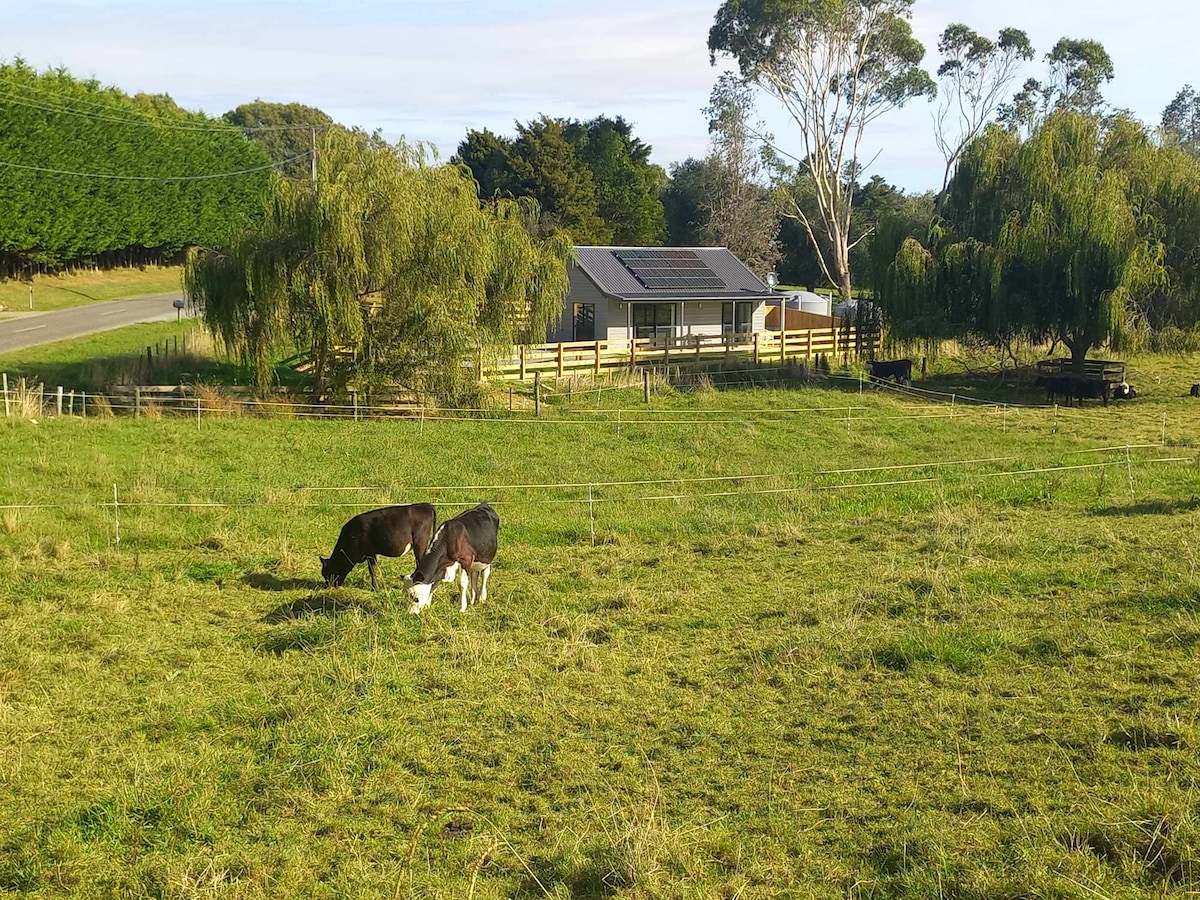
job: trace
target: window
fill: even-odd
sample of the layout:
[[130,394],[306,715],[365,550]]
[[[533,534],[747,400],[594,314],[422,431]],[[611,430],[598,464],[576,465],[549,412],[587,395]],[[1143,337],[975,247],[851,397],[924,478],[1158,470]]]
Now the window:
[[753,314],[754,304],[750,302],[740,301],[722,304],[722,335],[739,334],[747,334],[753,332]]
[[675,304],[635,303],[632,311],[634,334],[635,339],[664,339],[673,337],[674,330],[675,310]]
[[596,337],[595,304],[573,303],[573,341],[594,341]]

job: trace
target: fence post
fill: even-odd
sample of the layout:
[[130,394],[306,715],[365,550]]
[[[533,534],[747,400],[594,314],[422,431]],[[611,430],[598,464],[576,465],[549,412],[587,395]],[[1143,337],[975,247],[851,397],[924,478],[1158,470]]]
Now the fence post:
[[357,389],[352,389],[351,392],[353,411],[353,417],[354,421],[359,421],[359,410],[358,393]]
[[2,386],[4,401],[4,410],[6,419],[10,416],[10,403],[8,377],[6,373],[2,373]]
[[146,347],[147,367],[147,375],[148,379],[152,379],[153,375],[153,365],[152,348],[149,346]]
[[535,417],[540,417],[540,381],[541,375],[540,371],[534,371],[534,403]]
[[753,362],[757,365],[760,361],[760,332],[754,332],[753,339]]
[[589,519],[590,524],[592,545],[595,546],[595,541],[596,537],[595,532],[595,524],[593,502],[593,489],[591,484],[588,485],[588,497]]
[[1165,447],[1167,442],[1166,439],[1166,429],[1167,417],[1166,413],[1163,413],[1162,418],[1162,435],[1161,444]]
[[115,549],[118,554],[120,551],[120,532],[119,509],[119,504],[117,484],[113,483],[113,494],[114,500],[113,504],[115,529]]
[[179,355],[179,340],[178,335],[175,335],[173,341],[174,353],[175,357]]
[[45,388],[44,382],[39,383],[39,400],[37,413],[39,416],[43,414],[45,406],[44,396]]
[[1128,476],[1131,500],[1136,500],[1135,491],[1129,445],[1127,445],[1125,449]]
[[140,417],[141,409],[141,386],[135,386],[135,418]]
[[526,376],[526,367],[525,346],[520,344],[519,349],[519,380],[524,381]]
[[509,401],[508,403],[508,407],[510,414],[513,410],[513,388],[510,386],[508,390],[508,397]]
[[643,401],[648,404],[650,400],[650,373],[648,368],[643,368]]
[[695,359],[698,364],[701,357],[701,350],[702,336],[698,334],[694,336],[695,338]]
[[81,417],[86,419],[86,392],[81,392]]
[[601,371],[601,340],[596,340],[594,346],[594,353],[595,357],[594,362],[594,377],[599,378]]
[[69,393],[68,406],[68,415],[74,415],[74,407],[75,391],[73,390]]
[[56,390],[56,416],[62,416],[63,402],[64,393],[63,388],[60,384]]
[[557,356],[556,360],[557,372],[557,377],[562,379],[564,372],[564,345],[560,342],[557,346]]
[[631,336],[630,341],[630,364],[631,368],[636,367],[636,342],[637,340],[635,336]]
[[786,355],[787,333],[786,328],[781,327],[779,334],[780,348],[779,360],[781,367],[786,362]]
[[477,380],[481,382],[483,381],[483,349],[481,345],[477,352]]

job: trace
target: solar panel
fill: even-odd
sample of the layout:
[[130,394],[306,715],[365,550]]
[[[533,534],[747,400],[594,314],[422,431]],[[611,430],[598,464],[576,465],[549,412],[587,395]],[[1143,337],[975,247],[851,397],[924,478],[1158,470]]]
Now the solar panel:
[[652,290],[686,290],[690,289],[719,290],[727,289],[725,282],[715,274],[694,251],[653,248],[642,250],[623,250],[613,251],[613,255],[631,272],[645,288]]

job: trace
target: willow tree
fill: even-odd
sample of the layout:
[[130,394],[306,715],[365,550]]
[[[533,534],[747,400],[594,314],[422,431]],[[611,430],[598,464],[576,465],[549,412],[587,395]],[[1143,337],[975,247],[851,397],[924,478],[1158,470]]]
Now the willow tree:
[[520,340],[541,339],[561,312],[568,287],[566,263],[571,248],[563,237],[531,238],[537,207],[511,202],[480,204],[474,180],[462,167],[429,164],[420,148],[333,128],[321,138],[317,184],[277,179],[261,222],[237,235],[226,247],[192,252],[184,279],[207,324],[253,373],[259,387],[271,381],[273,361],[294,349],[311,354],[319,386],[339,387],[354,379],[388,379],[452,399],[472,394],[476,355],[493,353]]
[[1074,367],[1080,371],[1089,349],[1107,343],[1119,349],[1128,331],[1133,301],[1154,290],[1166,277],[1159,222],[1147,216],[1131,168],[1139,157],[1118,151],[1134,125],[1125,121],[1104,129],[1098,119],[1071,110],[1055,113],[1024,142],[994,126],[969,146],[943,198],[940,223],[925,236],[903,235],[893,238],[894,257],[877,283],[877,298],[891,321],[901,321],[916,308],[923,312],[928,337],[968,333],[1002,344],[1015,338],[1061,341],[1070,349]]

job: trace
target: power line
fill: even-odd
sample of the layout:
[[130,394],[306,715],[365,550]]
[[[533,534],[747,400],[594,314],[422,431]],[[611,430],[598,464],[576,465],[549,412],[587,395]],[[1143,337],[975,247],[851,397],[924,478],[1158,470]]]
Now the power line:
[[152,176],[78,172],[0,161],[0,167],[32,171],[49,174],[121,181],[188,182],[233,177],[269,170],[309,157],[311,150],[297,156],[274,163],[232,172],[187,176]]
[[[215,132],[226,132],[233,130],[258,132],[299,130],[310,131],[315,128],[326,129],[333,126],[293,125],[265,126],[242,126],[231,123],[211,124],[163,121],[155,119],[110,115],[75,108],[69,105],[54,105],[45,100],[15,94],[8,90],[0,90],[0,97],[3,102],[43,111],[62,114],[138,127],[154,127],[182,131]],[[97,103],[76,98],[67,98],[59,95],[54,98],[64,104],[77,102],[95,106],[108,112],[128,112],[137,114],[135,110],[125,110],[109,104]],[[0,79],[0,86],[7,85],[21,89],[28,89],[29,85],[19,85]]]

